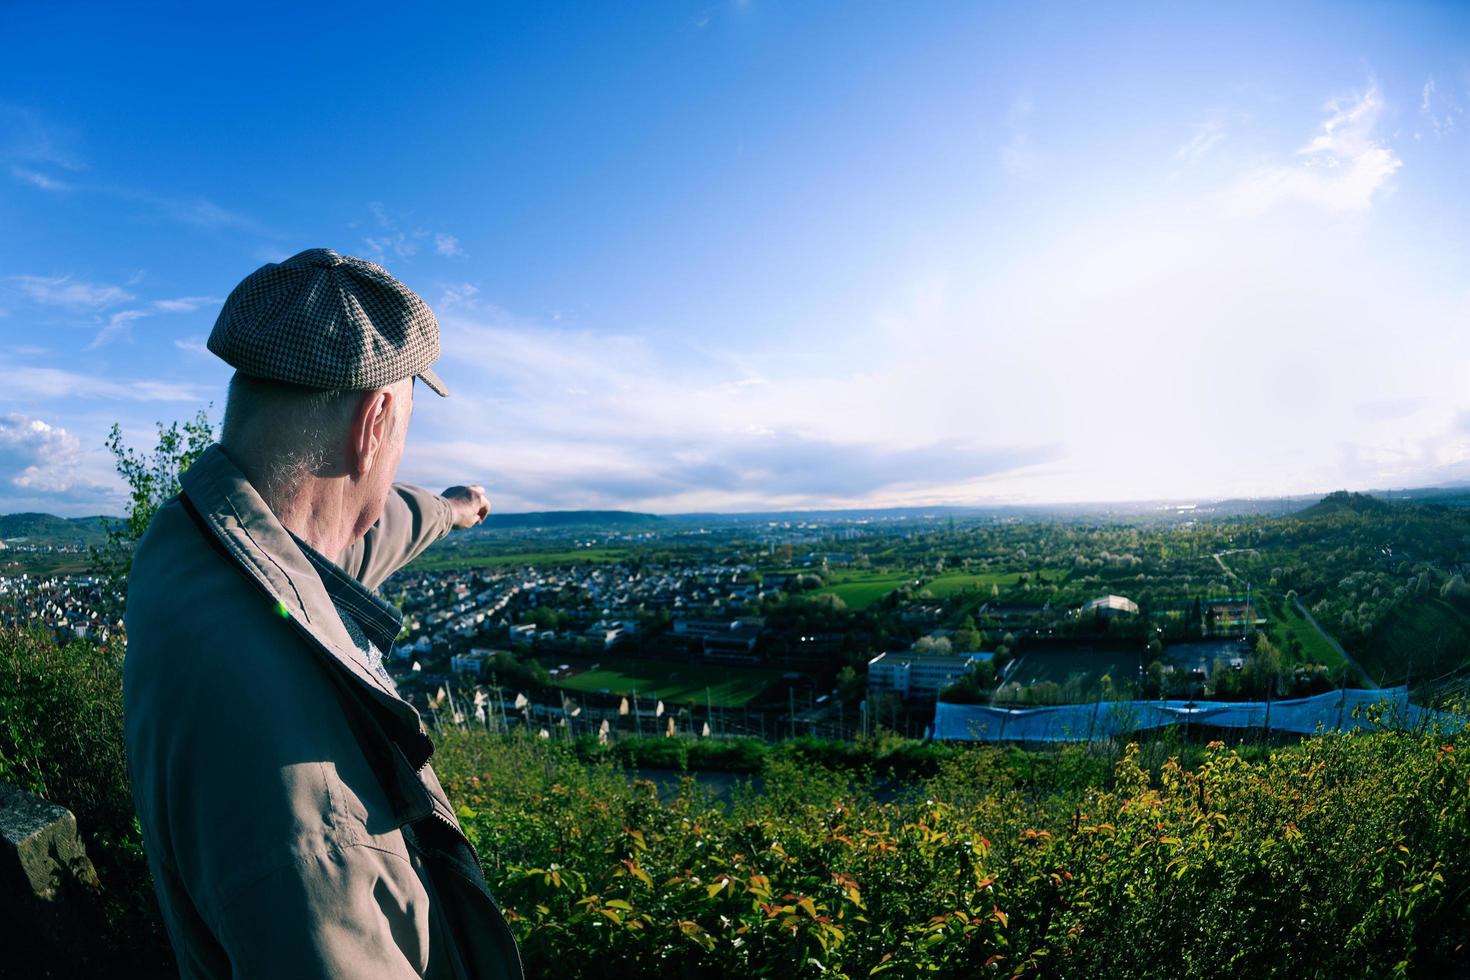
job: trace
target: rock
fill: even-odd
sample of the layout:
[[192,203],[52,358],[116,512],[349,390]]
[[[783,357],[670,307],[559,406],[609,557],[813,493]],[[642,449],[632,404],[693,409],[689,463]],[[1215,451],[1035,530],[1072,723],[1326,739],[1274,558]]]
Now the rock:
[[0,919],[4,920],[4,930],[33,946],[45,945],[64,960],[77,963],[88,959],[95,931],[87,925],[94,920],[99,887],[96,872],[86,854],[73,814],[67,809],[0,782]]

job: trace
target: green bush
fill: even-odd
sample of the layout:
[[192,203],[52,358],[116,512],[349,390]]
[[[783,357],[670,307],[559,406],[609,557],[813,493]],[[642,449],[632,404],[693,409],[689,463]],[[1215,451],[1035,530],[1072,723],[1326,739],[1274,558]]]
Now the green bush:
[[109,929],[101,939],[115,969],[122,974],[163,975],[176,972],[159,917],[132,803],[123,746],[120,644],[98,646],[81,640],[58,646],[47,629],[0,625],[0,779],[72,810],[100,880],[103,910]]
[[1175,756],[1152,766],[1145,747],[1128,747],[1109,775],[1096,754],[1079,747],[1052,754],[1028,771],[1011,751],[983,747],[951,754],[909,792],[880,803],[868,772],[816,765],[794,753],[770,752],[760,793],[749,787],[724,807],[688,777],[679,793],[660,800],[652,783],[624,779],[610,760],[588,766],[570,745],[518,737],[497,741],[449,732],[438,766],[522,944],[529,973],[569,977],[908,976],[1352,977],[1465,975],[1470,934],[1470,789],[1469,738],[1428,732],[1327,735],[1274,751],[1237,752],[1217,743],[1196,750],[1198,768],[1186,771]]
[[[1461,976],[1470,973],[1470,734],[1426,731],[1325,735],[1275,749],[1182,743],[1177,732],[1143,744],[1034,753],[987,746],[926,745],[887,736],[854,745],[799,739],[774,744],[649,739],[619,747],[441,730],[435,764],[522,946],[528,974],[571,978],[814,976],[1297,977]],[[53,644],[42,632],[0,629],[0,776],[75,810],[102,879],[114,974],[165,975],[171,972],[134,820],[122,760],[118,649]],[[625,767],[657,758],[689,765],[720,758],[751,773],[723,803],[691,776],[665,796]]]

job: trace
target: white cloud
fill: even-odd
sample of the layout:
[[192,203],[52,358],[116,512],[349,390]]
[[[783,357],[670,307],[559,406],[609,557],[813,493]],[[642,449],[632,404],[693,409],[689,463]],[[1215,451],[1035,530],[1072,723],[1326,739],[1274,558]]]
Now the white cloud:
[[70,190],[70,185],[45,174],[34,170],[15,165],[11,169],[12,176],[21,182],[29,184],[42,190],[55,192]]
[[0,359],[0,373],[7,379],[4,393],[7,400],[50,402],[76,398],[112,400],[128,402],[189,402],[203,404],[215,393],[212,387],[195,383],[151,379],[111,380],[92,374],[55,368],[18,364]]
[[0,132],[4,138],[0,140],[0,160],[11,160],[34,166],[58,167],[73,172],[84,169],[84,164],[75,147],[81,141],[74,131],[54,123],[29,108],[0,102]]
[[1454,103],[1450,97],[1439,92],[1435,82],[1432,78],[1426,81],[1421,91],[1420,114],[1428,122],[1435,136],[1446,135],[1455,129],[1456,119],[1463,114],[1463,109]]
[[441,293],[440,306],[449,309],[465,309],[474,307],[480,289],[472,283],[464,282],[444,286]]
[[95,349],[130,331],[130,323],[157,313],[192,313],[207,305],[219,305],[224,301],[216,297],[199,296],[189,296],[175,299],[155,300],[142,309],[129,309],[112,313],[86,349]]
[[1027,176],[1036,168],[1036,155],[1026,123],[1035,109],[1030,97],[1023,94],[1014,97],[1007,112],[1006,125],[1009,135],[1007,142],[1000,148],[1002,168],[1014,176]]
[[[870,394],[870,379],[774,378],[747,369],[738,359],[697,353],[645,337],[548,327],[518,319],[485,303],[468,310],[441,310],[444,355],[441,366],[458,402],[451,418],[428,408],[418,413],[406,465],[420,480],[460,482],[493,461],[488,484],[505,508],[632,506],[662,511],[780,506],[809,507],[851,503],[1015,472],[1051,457],[1054,448],[999,439],[977,441],[970,432],[916,430],[894,437],[891,429],[868,434],[862,421],[850,426],[852,408]],[[467,430],[463,419],[485,420]]]
[[16,284],[25,295],[38,304],[59,307],[75,312],[96,311],[131,301],[135,298],[133,294],[115,285],[78,281],[68,277],[12,276],[9,281]]
[[0,413],[0,512],[39,511],[72,515],[120,512],[125,501],[125,495],[110,458],[102,449],[102,441],[83,440],[67,428],[20,412]]
[[[400,217],[380,202],[369,202],[368,207],[378,232],[363,237],[367,257],[382,264],[390,257],[401,259],[412,259],[427,245],[431,244],[437,256],[463,259],[466,255],[457,236],[444,232],[433,232],[421,227],[404,231]],[[358,222],[353,222],[350,227],[358,228]]]
[[180,338],[174,340],[174,344],[176,348],[192,353],[199,354],[213,354],[208,349],[204,338],[195,336],[196,337]]
[[[1469,293],[1427,290],[1414,254],[1316,220],[1238,222],[1209,205],[1170,198],[1149,207],[1132,201],[1070,221],[1065,231],[1001,257],[987,253],[892,284],[867,314],[813,323],[798,337],[742,338],[730,352],[693,347],[678,334],[620,334],[527,321],[498,309],[461,285],[439,309],[444,353],[440,367],[456,403],[420,403],[404,466],[410,482],[486,482],[502,510],[591,505],[680,510],[1195,497],[1286,493],[1436,480],[1470,443],[1470,433],[1429,444],[1470,383]],[[1412,325],[1384,344],[1385,323]]]
[[149,316],[148,311],[144,310],[131,309],[116,312],[109,316],[106,323],[98,332],[87,346],[88,350],[96,349],[128,330],[130,325],[133,321]]
[[174,299],[158,300],[153,302],[152,308],[158,312],[171,313],[192,313],[205,306],[222,305],[223,299],[217,297],[201,296],[187,296]]
[[50,425],[42,420],[13,412],[0,416],[0,479],[14,487],[41,492],[59,492],[69,490],[76,481],[75,469],[81,453],[80,439],[64,429]]
[[1245,176],[1232,189],[1228,198],[1237,214],[1256,216],[1284,203],[1299,202],[1333,213],[1368,210],[1377,194],[1402,164],[1401,159],[1374,134],[1384,103],[1376,84],[1371,82],[1363,93],[1330,101],[1325,108],[1330,114],[1316,135],[1297,151],[1300,163],[1266,166]]
[[1211,120],[1195,126],[1193,136],[1176,151],[1174,159],[1182,163],[1194,163],[1201,159],[1226,137],[1224,122],[1217,120]]

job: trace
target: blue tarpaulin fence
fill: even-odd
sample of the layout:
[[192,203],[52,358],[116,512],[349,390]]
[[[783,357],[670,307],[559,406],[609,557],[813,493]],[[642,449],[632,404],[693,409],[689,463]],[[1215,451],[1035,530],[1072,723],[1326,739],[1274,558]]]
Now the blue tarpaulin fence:
[[1120,738],[1139,731],[1186,724],[1225,728],[1258,729],[1302,734],[1376,727],[1411,728],[1434,724],[1456,729],[1462,723],[1456,716],[1410,703],[1406,687],[1373,690],[1347,689],[1306,698],[1268,702],[1224,702],[1168,700],[1100,702],[1024,709],[1009,709],[980,705],[938,703],[932,732],[935,740],[1054,742]]

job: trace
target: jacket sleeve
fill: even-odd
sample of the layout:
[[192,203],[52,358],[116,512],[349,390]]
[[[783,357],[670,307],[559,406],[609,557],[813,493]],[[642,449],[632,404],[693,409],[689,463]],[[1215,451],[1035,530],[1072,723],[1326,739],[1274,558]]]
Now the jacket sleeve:
[[359,580],[369,589],[375,589],[392,574],[449,532],[453,523],[451,504],[441,496],[418,487],[395,483],[387,496],[381,517],[363,536],[348,546],[337,558],[338,566]]

